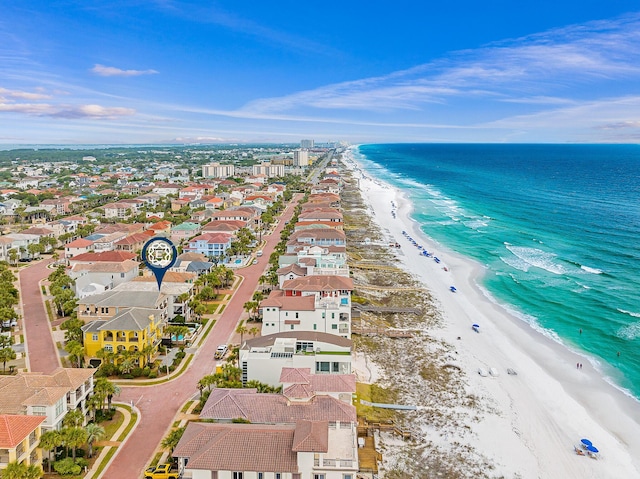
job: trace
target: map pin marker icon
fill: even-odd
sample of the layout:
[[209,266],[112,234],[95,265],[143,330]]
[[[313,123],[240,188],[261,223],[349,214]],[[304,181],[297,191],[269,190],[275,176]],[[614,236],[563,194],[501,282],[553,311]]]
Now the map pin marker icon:
[[160,291],[163,278],[167,270],[171,268],[175,263],[177,259],[177,250],[174,244],[168,239],[164,237],[153,237],[144,246],[142,250],[142,259],[152,272],[156,279]]

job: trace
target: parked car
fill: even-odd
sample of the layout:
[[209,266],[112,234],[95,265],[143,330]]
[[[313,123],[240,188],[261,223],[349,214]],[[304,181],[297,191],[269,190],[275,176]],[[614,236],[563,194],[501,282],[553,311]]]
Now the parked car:
[[263,255],[263,251],[262,250],[258,250],[256,253],[257,258],[258,257],[261,257]]
[[151,467],[146,470],[144,474],[145,479],[179,479],[180,475],[176,470],[172,471],[172,465],[167,463],[165,464],[161,464],[155,467]]
[[214,356],[215,359],[222,359],[226,354],[228,350],[227,344],[223,344],[218,346]]

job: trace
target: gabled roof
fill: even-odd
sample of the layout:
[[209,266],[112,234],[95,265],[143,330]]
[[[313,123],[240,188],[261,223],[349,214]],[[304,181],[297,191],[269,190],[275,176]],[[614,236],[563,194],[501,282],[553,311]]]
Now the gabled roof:
[[127,331],[141,331],[147,328],[151,322],[151,315],[155,318],[159,316],[160,311],[149,308],[138,308],[134,307],[123,310],[111,319],[104,321],[104,323],[98,327],[98,330]]
[[205,233],[200,235],[189,240],[189,243],[193,243],[199,241],[204,241],[208,244],[225,244],[231,242],[231,235],[224,233]]
[[12,415],[1,414],[0,417],[0,448],[5,449],[13,449],[32,433],[40,424],[46,420],[46,416]]
[[302,267],[295,263],[289,265],[281,267],[275,272],[279,275],[284,275],[292,273],[298,276],[305,276],[307,272],[306,268]]

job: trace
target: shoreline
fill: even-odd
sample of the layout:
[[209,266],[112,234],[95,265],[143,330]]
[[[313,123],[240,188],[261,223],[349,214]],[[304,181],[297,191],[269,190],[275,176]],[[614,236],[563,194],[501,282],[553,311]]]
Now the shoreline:
[[[540,331],[492,300],[479,284],[482,274],[482,266],[432,241],[423,234],[415,220],[411,219],[412,205],[401,191],[371,176],[349,153],[342,160],[359,180],[359,190],[386,240],[400,243],[396,256],[409,273],[421,281],[434,297],[445,324],[436,331],[429,331],[455,348],[458,363],[464,372],[468,388],[488,402],[498,411],[497,415],[485,415],[478,423],[468,425],[475,437],[474,446],[494,462],[498,473],[523,477],[640,477],[640,403],[615,386],[590,362],[584,362],[582,368],[575,367],[586,357]],[[590,438],[602,452],[598,461],[575,455],[572,447],[584,437]],[[442,260],[438,265],[432,258],[423,257],[402,233],[403,230]],[[494,367],[499,373],[498,377],[483,377],[478,374],[479,367],[487,371]],[[480,333],[473,332],[471,324],[480,323]],[[514,376],[507,374],[507,367],[519,373]],[[454,293],[448,289],[453,285],[458,290]]]

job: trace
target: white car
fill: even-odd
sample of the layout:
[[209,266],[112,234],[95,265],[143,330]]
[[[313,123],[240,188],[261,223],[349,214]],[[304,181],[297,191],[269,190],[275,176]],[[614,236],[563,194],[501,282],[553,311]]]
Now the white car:
[[486,370],[482,368],[479,368],[478,370],[478,374],[483,377],[487,377],[488,375],[488,374]]
[[222,344],[224,345],[219,345],[216,350],[214,357],[216,359],[222,359],[226,354],[228,350],[228,348],[226,344]]

